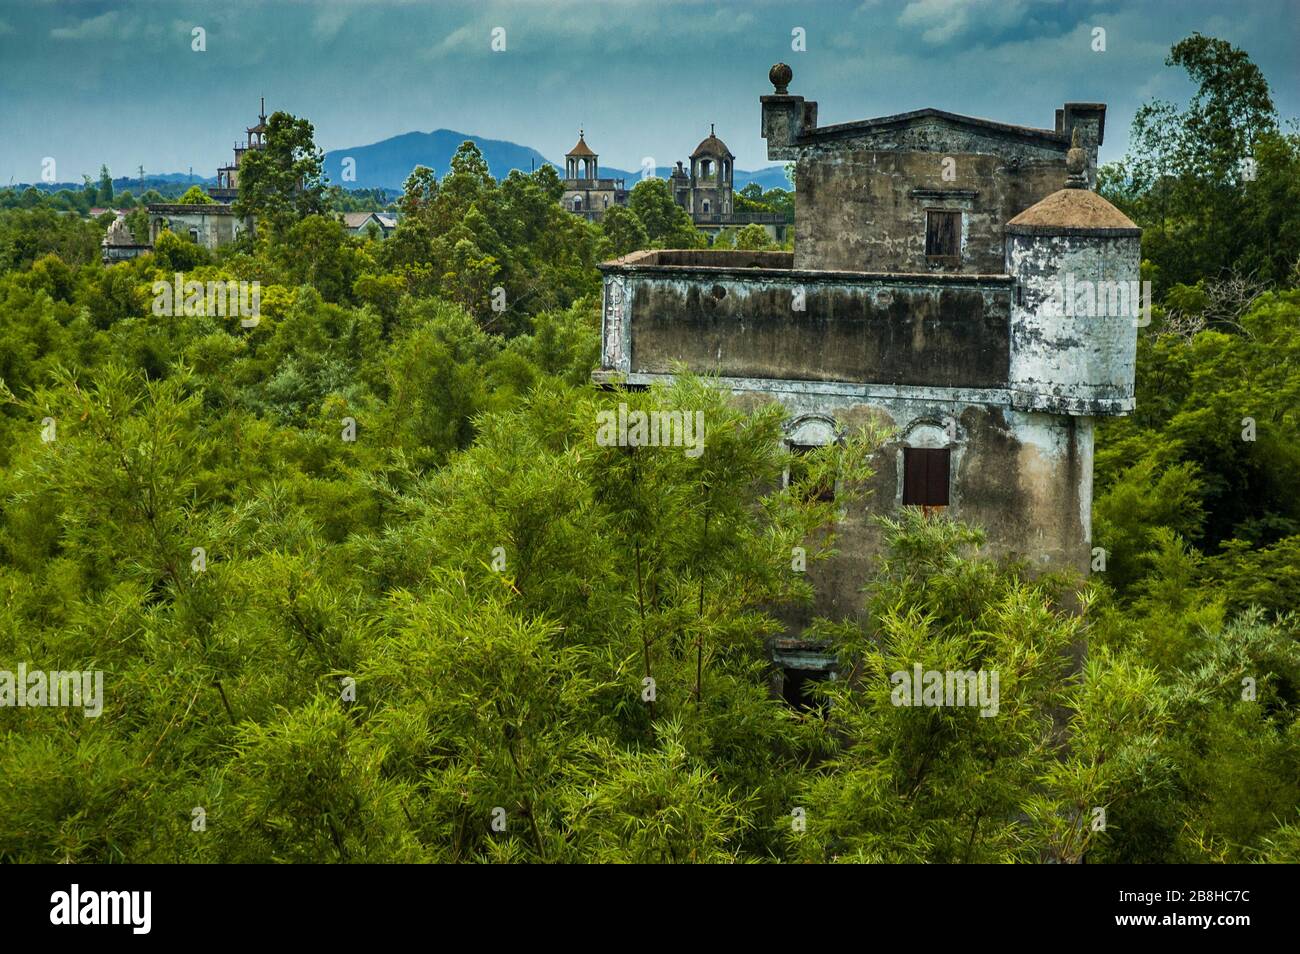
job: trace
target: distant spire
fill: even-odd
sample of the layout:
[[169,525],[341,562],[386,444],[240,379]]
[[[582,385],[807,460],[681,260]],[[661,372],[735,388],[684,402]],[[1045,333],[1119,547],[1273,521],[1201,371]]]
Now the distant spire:
[[710,134],[711,136],[715,135],[714,128],[714,123],[711,123],[710,130]]
[[266,97],[262,96],[260,109],[259,118],[264,122],[266,118],[265,109],[265,98]]

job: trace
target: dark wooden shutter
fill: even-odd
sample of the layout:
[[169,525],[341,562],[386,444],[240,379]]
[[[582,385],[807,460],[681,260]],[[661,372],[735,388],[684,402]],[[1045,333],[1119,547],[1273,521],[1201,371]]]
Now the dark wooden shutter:
[[904,448],[904,474],[903,505],[920,505],[924,503],[923,496],[926,485],[926,461],[922,450],[914,448]]
[[904,473],[903,504],[923,506],[947,506],[949,502],[950,458],[950,449],[904,448]]
[[927,211],[926,255],[931,256],[955,258],[959,255],[960,212],[936,211]]
[[933,506],[947,506],[949,502],[949,482],[950,452],[947,448],[929,450],[926,454],[927,463],[926,504]]

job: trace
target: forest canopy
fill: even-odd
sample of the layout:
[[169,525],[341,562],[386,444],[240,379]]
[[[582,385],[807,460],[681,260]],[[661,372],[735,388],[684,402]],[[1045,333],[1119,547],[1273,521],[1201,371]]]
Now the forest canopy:
[[[444,179],[416,169],[399,203],[401,223],[387,239],[350,236],[330,210],[308,121],[276,113],[270,127],[285,148],[259,159],[245,202],[267,225],[214,253],[167,232],[148,255],[106,267],[98,259],[107,221],[82,218],[40,195],[0,195],[0,669],[104,672],[104,711],[0,706],[0,860],[10,862],[456,862],[467,861],[1300,862],[1300,421],[1300,140],[1276,116],[1265,80],[1243,52],[1199,34],[1175,46],[1169,61],[1199,85],[1186,107],[1152,102],[1136,116],[1130,156],[1102,172],[1101,190],[1143,227],[1143,272],[1157,284],[1153,323],[1139,332],[1136,413],[1098,427],[1093,529],[1102,560],[1088,580],[1038,575],[985,554],[981,529],[908,510],[887,520],[888,553],[868,580],[869,624],[821,623],[819,631],[854,678],[820,684],[811,707],[792,707],[771,692],[765,641],[812,592],[791,551],[824,560],[833,550],[836,507],[816,492],[830,480],[860,486],[881,433],[865,431],[792,464],[779,407],[739,408],[705,377],[640,391],[595,389],[601,261],[640,248],[707,244],[659,181],[638,183],[629,204],[593,224],[560,208],[561,183],[550,166],[495,180],[472,142],[461,147]],[[918,662],[935,669],[995,669],[1003,673],[999,714],[895,705],[887,674]],[[593,422],[617,407],[707,414],[708,453],[600,445]],[[177,275],[196,282],[258,282],[261,312],[250,327],[233,314],[156,315],[152,287]],[[745,209],[783,211],[792,193],[748,190]],[[744,248],[771,244],[744,230],[728,240]]]

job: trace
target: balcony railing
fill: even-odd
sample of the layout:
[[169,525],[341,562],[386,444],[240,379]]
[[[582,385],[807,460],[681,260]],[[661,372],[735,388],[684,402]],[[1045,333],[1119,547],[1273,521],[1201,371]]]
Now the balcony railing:
[[778,225],[784,225],[793,224],[793,216],[786,215],[779,213],[758,213],[752,212],[710,213],[696,212],[692,217],[696,224],[723,225],[769,224]]

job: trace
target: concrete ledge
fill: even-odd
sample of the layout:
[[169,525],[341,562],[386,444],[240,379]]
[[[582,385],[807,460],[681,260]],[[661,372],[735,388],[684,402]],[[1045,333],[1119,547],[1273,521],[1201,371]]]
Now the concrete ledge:
[[683,278],[693,273],[705,276],[733,274],[756,279],[787,279],[800,283],[830,283],[834,282],[915,284],[924,285],[1013,285],[1014,276],[1002,273],[893,272],[799,269],[793,268],[793,253],[683,250],[646,250],[601,263],[597,267],[602,273],[634,276],[656,274]]
[[[1014,410],[1078,416],[1125,416],[1135,408],[1133,397],[1101,399],[1081,399],[1034,393],[1009,388],[960,388],[914,385],[900,385],[784,379],[717,377],[702,376],[733,392],[782,393],[854,398],[864,400],[912,400],[1010,407]],[[671,382],[674,376],[670,374],[619,371],[601,368],[592,371],[591,380],[595,385],[643,387]]]

